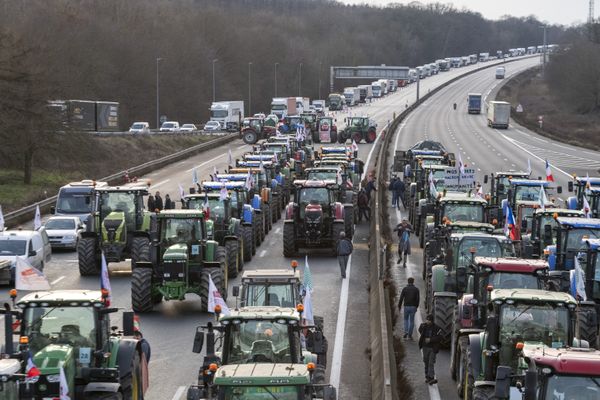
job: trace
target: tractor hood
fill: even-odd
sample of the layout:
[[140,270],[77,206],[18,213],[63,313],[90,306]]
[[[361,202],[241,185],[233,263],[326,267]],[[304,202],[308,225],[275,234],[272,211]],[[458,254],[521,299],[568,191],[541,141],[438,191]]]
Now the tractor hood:
[[188,257],[188,249],[186,244],[174,244],[167,248],[163,256],[163,260],[182,260],[187,261]]
[[38,351],[33,357],[33,361],[43,375],[48,375],[59,374],[59,369],[61,365],[70,363],[73,356],[74,350],[72,346],[60,344],[51,344]]
[[306,365],[302,364],[278,364],[280,363],[268,364],[244,364],[228,365],[220,367],[215,375],[215,384],[226,386],[230,385],[241,386],[266,386],[275,385],[279,386],[294,385],[306,385],[310,384],[310,377]]

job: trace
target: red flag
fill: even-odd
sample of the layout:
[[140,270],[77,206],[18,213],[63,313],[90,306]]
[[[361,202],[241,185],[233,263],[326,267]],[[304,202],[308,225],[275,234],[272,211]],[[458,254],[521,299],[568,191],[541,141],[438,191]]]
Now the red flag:
[[550,165],[548,162],[548,160],[546,160],[546,180],[552,182],[554,182],[555,181],[551,170]]

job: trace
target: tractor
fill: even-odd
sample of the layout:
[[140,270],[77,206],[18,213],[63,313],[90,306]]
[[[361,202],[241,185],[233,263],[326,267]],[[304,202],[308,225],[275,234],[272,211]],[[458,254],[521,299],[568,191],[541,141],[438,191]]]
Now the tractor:
[[[7,304],[3,311],[5,322],[5,344],[3,348],[4,356],[19,362],[21,375],[25,377],[31,363],[38,367],[40,375],[26,378],[26,384],[19,385],[19,399],[58,399],[60,395],[60,377],[62,369],[71,399],[143,399],[148,377],[146,360],[140,344],[134,337],[134,312],[123,312],[123,331],[111,326],[109,314],[117,312],[118,308],[110,308],[110,300],[108,291],[82,290],[58,290],[29,293],[18,301],[16,310],[11,310]],[[16,349],[13,343],[13,333],[21,335]],[[19,332],[13,332],[12,324],[19,326]],[[3,391],[2,399],[7,399],[7,393]]]
[[207,311],[209,292],[209,284],[211,279],[223,298],[227,296],[228,267],[227,262],[228,256],[226,248],[221,246],[214,240],[207,239],[207,233],[213,229],[213,223],[202,210],[163,210],[153,217],[151,234],[152,240],[151,261],[137,262],[134,267],[132,275],[131,292],[132,306],[135,312],[150,312],[156,304],[163,300],[184,300],[187,293],[194,293],[200,296],[202,303],[202,311]]
[[286,208],[283,235],[283,253],[285,257],[290,257],[297,253],[299,247],[323,247],[328,248],[335,253],[341,232],[346,232],[347,237],[352,238],[347,234],[353,230],[353,204],[343,204],[335,200],[335,190],[336,185],[334,181],[327,181],[311,180],[309,181],[295,181],[296,192],[294,198],[294,202],[290,202]]
[[258,140],[267,138],[276,134],[276,127],[265,125],[264,119],[260,118],[246,118],[242,127],[241,134],[244,143],[251,145],[257,143]]
[[357,143],[357,144],[364,140],[367,143],[373,143],[377,137],[377,123],[373,120],[366,116],[361,117],[349,117],[344,119],[346,126],[342,131],[338,133],[338,143],[344,143],[349,139]]
[[[448,153],[444,146],[439,142],[429,140],[425,140],[417,143],[407,150],[396,150],[394,157],[393,172],[403,172],[406,165],[409,164],[413,171],[418,164],[416,157],[420,156],[441,156],[445,158],[445,162],[442,164],[453,166],[455,165],[455,158],[454,153]],[[406,182],[407,186],[411,182]],[[409,177],[404,176],[405,180]]]
[[573,192],[575,189],[575,196],[572,196],[567,199],[567,205],[569,209],[580,210],[584,208],[584,196],[590,207],[589,211],[594,218],[600,218],[600,177],[588,177],[584,178],[580,177],[575,177],[574,180],[568,183],[568,188],[569,192]]
[[492,173],[490,179],[487,174],[484,177],[484,184],[487,184],[490,180],[491,190],[491,195],[490,204],[499,207],[502,205],[502,201],[508,197],[508,190],[510,186],[510,180],[515,179],[529,179],[530,173],[521,171],[506,171],[504,172],[500,172]]
[[107,263],[124,261],[126,258],[130,258],[132,267],[139,261],[148,261],[150,248],[149,235],[150,213],[155,210],[144,211],[144,196],[148,194],[148,186],[140,182],[117,187],[99,187],[94,190],[96,198],[96,210],[88,218],[86,222],[86,230],[82,232],[77,248],[80,274],[85,276],[99,274],[101,269],[101,254],[103,254]]
[[408,207],[409,221],[415,228],[421,225],[421,216],[425,215],[424,210],[435,203],[438,193],[443,193],[445,188],[444,183],[446,171],[450,167],[446,165],[428,165],[416,171],[421,171],[415,174],[405,193],[404,204]]
[[333,117],[323,116],[317,118],[317,126],[315,131],[313,131],[313,143],[336,143],[338,138],[337,130],[337,126],[335,124],[335,120]]

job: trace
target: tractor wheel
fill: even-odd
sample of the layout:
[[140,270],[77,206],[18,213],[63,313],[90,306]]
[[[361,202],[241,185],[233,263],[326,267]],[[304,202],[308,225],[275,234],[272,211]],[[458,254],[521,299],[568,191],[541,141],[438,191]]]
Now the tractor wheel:
[[261,218],[257,215],[259,214],[255,214],[253,221],[253,228],[254,246],[253,255],[255,252],[257,247],[259,247],[261,243],[261,237],[260,230],[261,232],[262,223]]
[[466,380],[467,375],[465,370],[466,366],[465,359],[467,353],[468,343],[468,336],[462,336],[459,340],[457,345],[456,366],[456,372],[455,372],[457,380],[456,386],[457,392],[458,397],[462,399],[464,395],[465,389],[464,383]]
[[318,131],[313,131],[312,134],[312,139],[313,143],[320,143],[320,139]]
[[250,262],[255,251],[253,251],[253,244],[254,242],[252,233],[252,226],[242,226],[241,231],[243,239],[243,256],[244,262]]
[[362,135],[361,132],[357,131],[356,131],[351,134],[351,136],[352,140],[358,144],[360,143],[362,139]]
[[461,398],[465,400],[472,400],[473,390],[475,379],[473,374],[473,370],[471,358],[471,353],[467,342],[467,346],[464,353],[464,360],[463,358],[464,367],[463,374],[464,372],[463,383],[463,393]]
[[264,242],[266,234],[265,229],[265,221],[267,216],[265,212],[263,212],[260,218],[260,230],[261,240],[261,244]]
[[296,240],[295,236],[294,225],[289,223],[285,223],[283,229],[283,253],[284,257],[293,257],[297,252]]
[[334,223],[332,227],[332,237],[331,235],[332,241],[332,249],[335,255],[336,253],[337,255],[337,245],[339,240],[340,234],[340,233],[345,231],[345,227],[344,224],[340,223]]
[[433,312],[433,297],[432,280],[432,276],[428,274],[425,281],[425,307],[428,314],[432,314]]
[[204,268],[202,271],[200,286],[201,307],[201,311],[207,312],[208,303],[209,287],[210,283],[208,278],[210,277],[217,288],[221,294],[221,295],[225,300],[224,292],[226,295],[226,290],[223,290],[223,286],[224,276],[223,271],[219,268]]
[[337,139],[338,143],[343,144],[346,142],[347,138],[346,139],[345,135],[343,131],[337,136]]
[[419,240],[419,244],[420,248],[424,248],[425,247],[425,243],[426,229],[426,224],[423,224],[423,228],[424,229],[420,230]]
[[243,139],[244,143],[251,145],[256,143],[258,140],[258,134],[253,130],[248,130],[243,133]]
[[276,199],[275,196],[270,204],[270,209],[271,217],[269,225],[271,229],[272,228],[272,224],[277,222],[280,217],[280,202],[279,197],[278,195]]
[[451,339],[453,322],[454,320],[454,311],[456,299],[454,297],[446,296],[433,296],[433,307],[434,323],[442,330],[442,335],[441,346],[448,347]]
[[495,388],[492,386],[478,386],[473,389],[473,391],[472,396],[473,400],[488,400],[495,399]]
[[315,398],[324,398],[323,395],[323,389],[324,385],[326,382],[326,373],[325,368],[321,366],[317,366],[314,371],[313,376],[313,382],[315,385]]
[[337,132],[333,131],[331,131],[330,134],[330,139],[331,143],[335,143],[337,141],[338,137]]
[[227,259],[228,277],[234,278],[237,277],[238,273],[240,269],[238,263],[238,240],[227,240],[224,247],[225,247],[227,255]]
[[579,307],[579,312],[578,310],[577,315],[579,326],[580,339],[586,340],[591,348],[597,348],[598,332],[598,327],[597,316],[596,311],[594,306],[586,306],[584,305]]
[[80,275],[84,276],[97,275],[100,273],[100,264],[96,249],[96,238],[85,237],[80,239],[77,251],[78,251],[78,255],[79,267]]
[[147,237],[134,237],[131,244],[131,266],[134,270],[135,264],[139,261],[150,262],[150,243]]
[[366,134],[365,139],[367,143],[373,143],[376,139],[377,136],[376,131],[375,129],[369,129]]
[[268,215],[265,221],[265,224],[268,228],[267,232],[270,232],[272,229],[274,214],[274,210],[273,210],[275,205],[274,198],[272,198],[272,200],[269,204],[267,208],[268,211]]
[[352,206],[348,206],[350,207],[345,207],[344,214],[344,226],[346,238],[350,239],[351,241],[353,236],[354,230],[354,222],[353,224],[354,216],[354,211]]
[[131,298],[133,311],[138,312],[149,312],[153,309],[152,286],[152,277],[153,271],[148,268],[134,268],[132,273],[131,288]]
[[210,272],[213,276],[213,281],[216,287],[221,293],[224,300],[226,300],[227,296],[228,278],[228,256],[227,249],[223,246],[218,246],[215,253],[215,259],[220,265],[220,278],[219,276],[220,282],[215,281],[215,276],[216,272]]
[[[143,399],[143,387],[142,380],[143,382],[142,374],[140,354],[135,350],[131,361],[130,370],[125,376],[121,377],[121,394],[123,400],[139,400]],[[112,393],[110,394],[114,395],[117,393]],[[105,397],[99,397],[103,399]],[[107,397],[111,399],[113,397]]]
[[259,222],[255,219],[253,222],[252,227],[252,251],[251,253],[253,257],[256,253],[257,246],[259,245],[258,242],[259,238],[257,234],[257,229],[258,229],[256,225]]
[[458,367],[459,353],[458,332],[459,326],[458,328],[457,312],[458,308],[455,307],[454,320],[452,328],[452,333],[450,347],[450,374],[452,379],[456,381],[458,373],[459,368]]
[[428,250],[428,246],[426,245],[423,251],[422,260],[422,279],[425,280],[428,272],[427,263],[428,256],[427,258]]

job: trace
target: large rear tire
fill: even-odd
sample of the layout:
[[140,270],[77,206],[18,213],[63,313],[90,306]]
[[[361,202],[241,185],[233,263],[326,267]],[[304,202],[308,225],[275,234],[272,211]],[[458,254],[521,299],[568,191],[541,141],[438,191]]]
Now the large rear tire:
[[137,261],[150,262],[150,243],[147,237],[140,236],[142,237],[134,237],[131,244],[131,266],[133,270]]
[[452,329],[454,318],[454,310],[456,301],[456,297],[446,296],[433,296],[433,307],[434,323],[441,329],[442,335],[441,346],[446,347],[450,344],[452,333]]
[[121,391],[123,400],[139,400],[143,399],[141,363],[140,353],[135,350],[131,361],[130,370],[126,375],[121,377]]
[[258,140],[258,135],[255,131],[251,130],[248,130],[243,133],[243,139],[244,143],[251,145],[256,143]]
[[243,245],[244,249],[243,254],[243,258],[245,262],[250,262],[252,259],[252,255],[256,252],[253,249],[253,245],[254,241],[252,233],[252,226],[242,226],[241,231],[243,238]]
[[284,257],[293,257],[297,252],[296,240],[295,236],[294,225],[289,223],[285,223],[283,230],[283,253]]
[[218,290],[220,291],[224,300],[226,300],[227,296],[228,274],[228,256],[226,248],[223,246],[218,246],[215,253],[215,259],[220,265],[221,277],[220,279],[221,281],[219,285],[213,278],[213,281]]
[[270,206],[271,219],[270,220],[270,228],[272,228],[272,224],[277,222],[280,217],[280,203],[279,196],[275,197],[273,197]]
[[594,305],[590,306],[580,306],[577,314],[579,326],[580,339],[587,340],[591,348],[597,348],[598,334],[598,324],[596,311]]
[[138,312],[150,312],[153,310],[152,285],[152,277],[153,271],[148,268],[134,268],[132,273],[131,288],[131,298],[133,311]]
[[[224,291],[222,290],[224,277],[222,270],[219,268],[204,268],[202,271],[200,286],[201,307],[201,311],[207,312],[208,303],[209,287],[209,277],[212,278],[213,282],[221,294],[224,300],[226,297],[226,290]],[[225,291],[225,297],[223,295]]]
[[225,242],[225,248],[227,256],[227,260],[228,276],[232,278],[236,278],[240,269],[238,262],[238,241],[231,239]]
[[97,251],[96,246],[96,238],[90,237],[86,237],[79,240],[79,244],[77,249],[78,253],[79,269],[80,275],[84,276],[97,275],[100,273],[100,262]]
[[473,389],[473,393],[472,396],[473,400],[488,400],[495,399],[495,388],[491,386],[478,386]]

